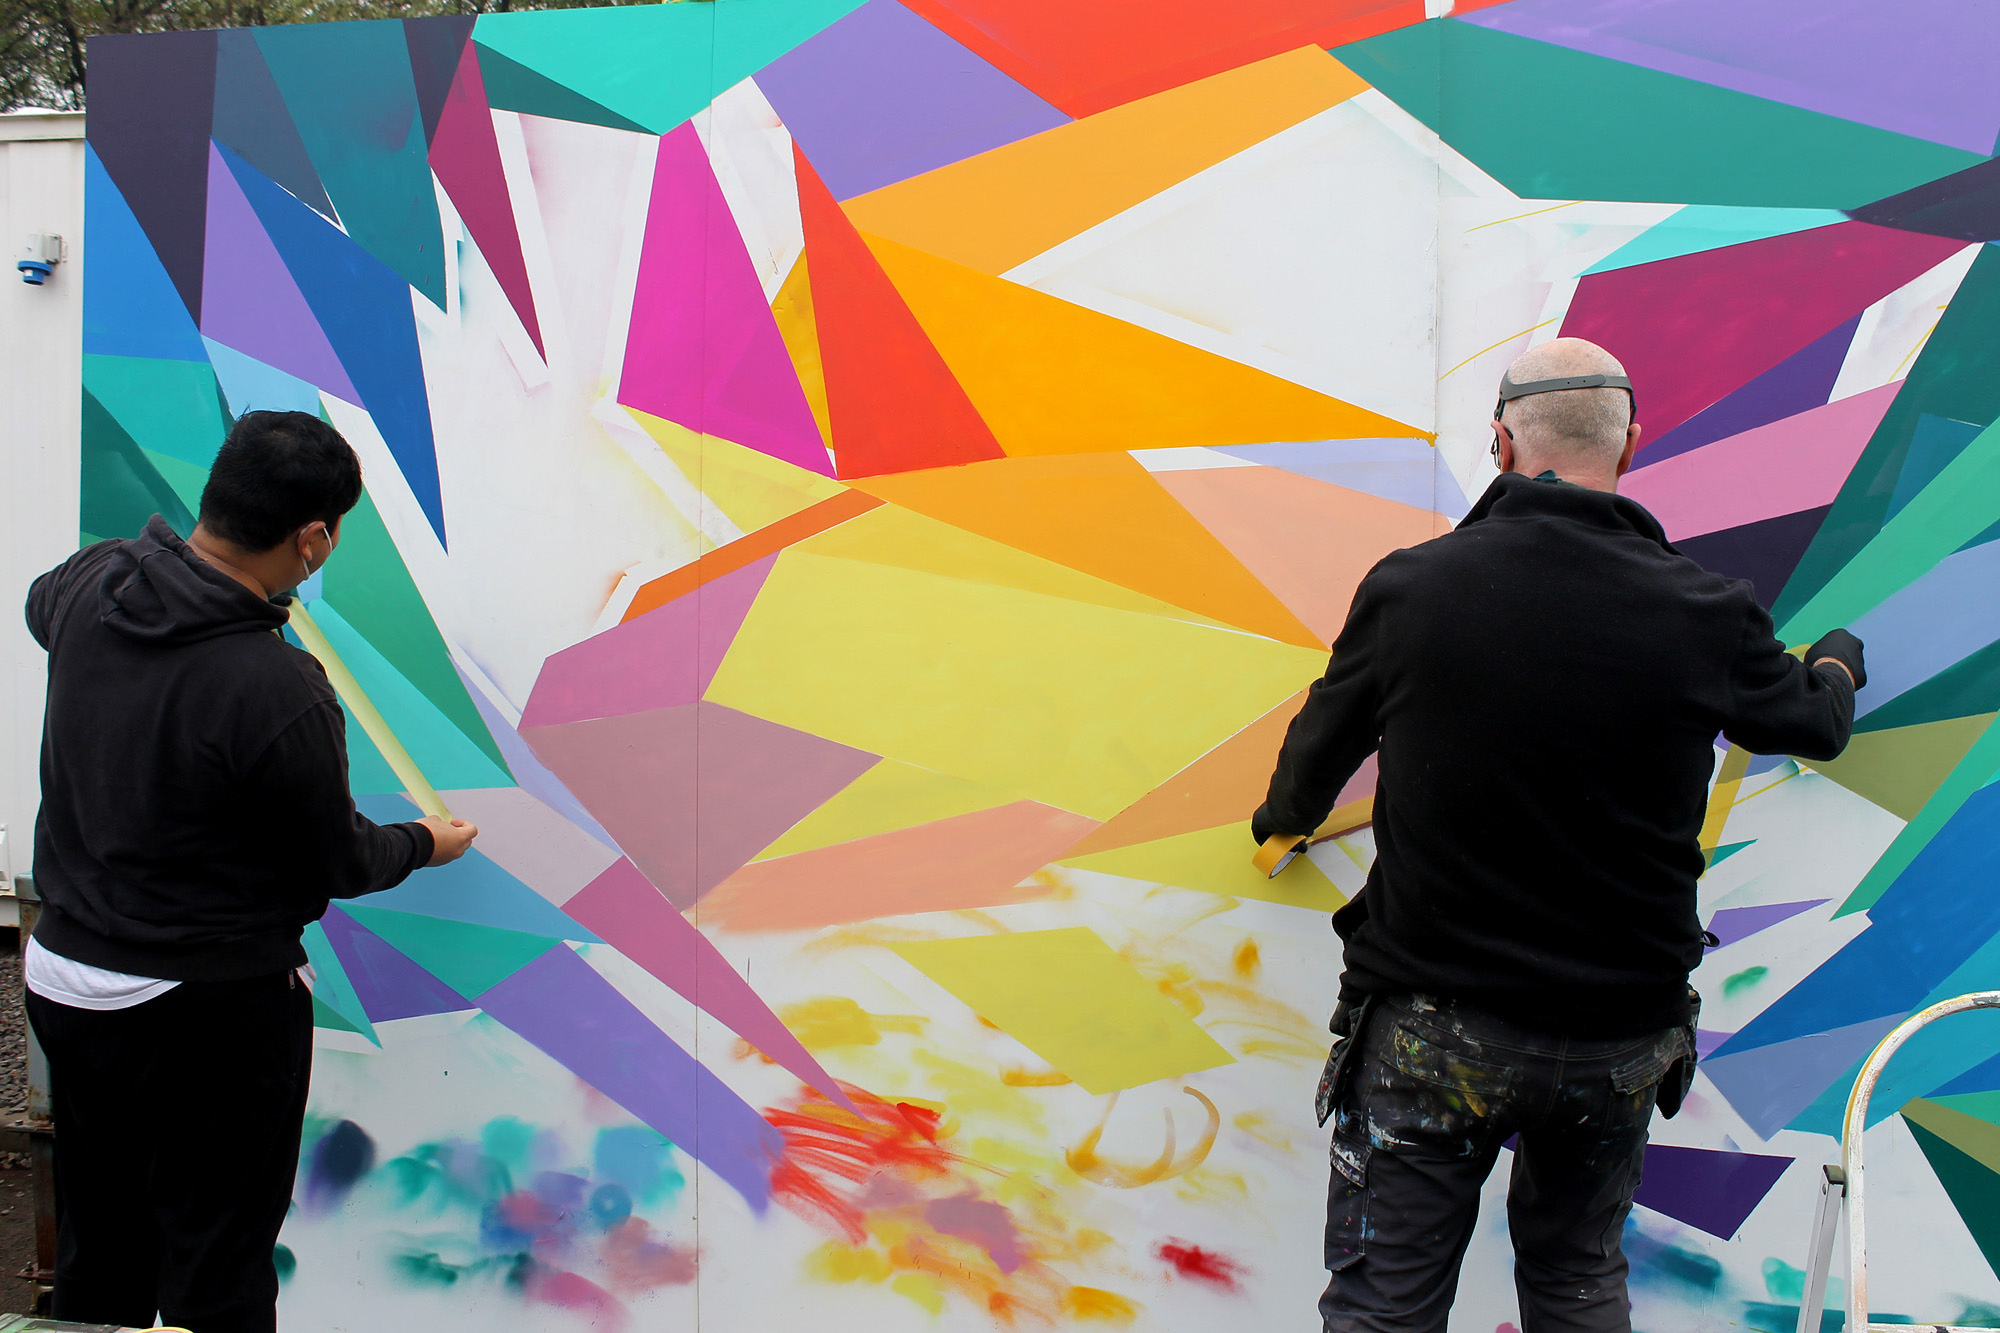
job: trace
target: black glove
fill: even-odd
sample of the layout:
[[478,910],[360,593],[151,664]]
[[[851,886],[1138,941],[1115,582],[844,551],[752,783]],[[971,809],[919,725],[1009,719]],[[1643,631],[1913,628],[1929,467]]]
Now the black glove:
[[1851,672],[1856,690],[1866,685],[1867,677],[1863,662],[1863,642],[1846,629],[1836,628],[1826,633],[1807,650],[1804,660],[1809,667],[1821,659],[1833,659],[1844,665]]
[[1260,804],[1251,819],[1251,831],[1255,842],[1261,847],[1264,842],[1276,832],[1266,807]]

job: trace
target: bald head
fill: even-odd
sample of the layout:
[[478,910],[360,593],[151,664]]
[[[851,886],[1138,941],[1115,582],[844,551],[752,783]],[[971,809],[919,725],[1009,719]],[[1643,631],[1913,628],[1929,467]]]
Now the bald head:
[[[1626,447],[1627,428],[1631,423],[1630,396],[1620,388],[1598,387],[1545,392],[1506,402],[1501,422],[1513,433],[1517,451],[1540,459],[1595,466],[1610,465]],[[1624,367],[1602,347],[1581,338],[1559,338],[1530,349],[1513,362],[1506,375],[1513,384],[1591,374],[1624,375]]]

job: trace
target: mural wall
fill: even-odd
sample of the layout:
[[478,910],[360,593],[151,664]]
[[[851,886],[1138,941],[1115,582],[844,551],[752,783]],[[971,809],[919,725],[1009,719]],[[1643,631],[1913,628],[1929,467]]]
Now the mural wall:
[[[1647,436],[1628,486],[1691,557],[1753,581],[1791,643],[1848,622],[1868,641],[1872,674],[1854,746],[1827,766],[1721,751],[1707,839],[1704,1075],[1682,1116],[1659,1125],[1627,1242],[1641,1329],[1792,1329],[1816,1181],[1854,1065],[1880,1034],[1931,998],[2000,983],[2000,729],[2000,204],[1999,8],[1972,0],[1513,0],[1499,5],[1408,0],[720,0],[607,9],[101,39],[92,47],[81,540],[129,535],[157,510],[184,530],[226,421],[252,407],[323,411],[363,454],[369,491],[307,603],[403,747],[483,837],[463,863],[335,908],[309,934],[319,1032],[315,1096],[283,1252],[285,1328],[478,1330],[870,1328],[1313,1329],[1326,1166],[1310,1106],[1339,959],[1324,917],[1363,883],[1371,773],[1342,794],[1345,833],[1273,882],[1255,876],[1246,829],[1285,725],[1371,562],[1449,528],[1491,478],[1484,423],[1506,362],[1558,332],[1600,340],[1631,368]],[[1925,1033],[1878,1097],[1872,1229],[1882,1310],[1957,1323],[2000,1314],[2000,1030],[1980,1014]],[[1512,1333],[1504,1218],[1487,1211],[1453,1328]],[[378,819],[412,813],[383,755],[349,722],[356,799]]]

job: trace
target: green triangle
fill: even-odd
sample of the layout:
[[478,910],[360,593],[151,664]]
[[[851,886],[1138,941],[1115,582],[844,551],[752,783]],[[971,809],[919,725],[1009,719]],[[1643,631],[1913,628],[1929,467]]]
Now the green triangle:
[[324,568],[324,596],[354,630],[364,638],[502,772],[512,776],[499,749],[480,716],[452,662],[448,650],[371,497],[364,493],[358,505],[341,520],[338,553]]
[[1740,842],[1721,845],[1706,855],[1706,863],[1709,869],[1726,860],[1740,851],[1754,844],[1756,838]]
[[481,47],[478,51],[479,67],[491,108],[644,133],[646,128],[608,110],[572,90],[556,83],[496,51]]
[[[1662,201],[1775,208],[1850,209],[1985,161],[1978,155],[1731,90],[1447,18],[1420,23],[1334,49],[1336,57],[1524,199]],[[1589,125],[1592,143],[1608,149],[1549,152],[1550,125]]]
[[338,1012],[329,1006],[315,993],[312,998],[313,1027],[353,1032],[373,1038],[372,1032],[364,1034],[356,1027]]
[[1783,643],[1810,641],[1834,627],[1852,622],[1922,575],[1988,526],[2000,504],[2000,421],[1985,428],[1892,518],[1888,518],[1864,546],[1783,623],[1777,634]]
[[1905,1120],[1934,1172],[1994,1273],[2000,1274],[2000,1177],[1972,1156],[1905,1112]]
[[[378,1046],[381,1044],[341,962],[319,922],[306,926],[301,939],[314,973],[313,993],[315,1025],[357,1032]],[[332,1020],[322,1021],[322,1011]]]
[[1991,1123],[2000,1124],[2000,1091],[1983,1091],[1979,1092],[1935,1096],[1926,1100],[1936,1105]]
[[1912,1123],[1922,1127],[1972,1158],[1991,1172],[2000,1172],[2000,1125],[1928,1099],[1918,1098],[1901,1107],[1901,1114]]
[[1856,723],[1857,733],[1905,727],[1988,712],[2000,707],[2000,642],[1985,646],[1877,708]]
[[204,362],[85,354],[82,360],[85,386],[139,447],[178,459],[207,473],[230,425],[212,368]]
[[473,32],[483,56],[489,50],[647,131],[662,134],[684,122],[716,96],[856,8],[863,0],[713,0],[709,3],[653,4],[480,15]]
[[120,538],[136,537],[153,514],[159,512],[176,531],[185,537],[193,529],[194,519],[183,502],[129,435],[87,387],[82,393],[79,525],[85,533]]
[[464,997],[474,999],[555,947],[565,947],[554,938],[497,928],[345,903],[342,910]]
[[1855,734],[1842,754],[1833,761],[1809,764],[1816,771],[1906,821],[1912,820],[1994,720],[1996,714],[1988,713]]
[[1903,385],[1838,494],[1831,509],[1772,609],[1781,623],[1793,615],[1874,539],[1885,523],[1896,486],[1924,415],[1984,425],[2000,418],[2000,251],[1983,245],[1910,370]]

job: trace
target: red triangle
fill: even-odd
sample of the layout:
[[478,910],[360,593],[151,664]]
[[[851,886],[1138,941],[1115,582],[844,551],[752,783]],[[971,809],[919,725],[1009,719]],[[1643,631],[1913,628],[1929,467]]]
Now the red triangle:
[[489,106],[474,45],[466,44],[429,150],[429,163],[535,345],[546,358]]
[[1004,452],[851,222],[794,144],[799,197],[813,309],[825,382],[837,475],[842,479],[917,470],[1001,458]]

